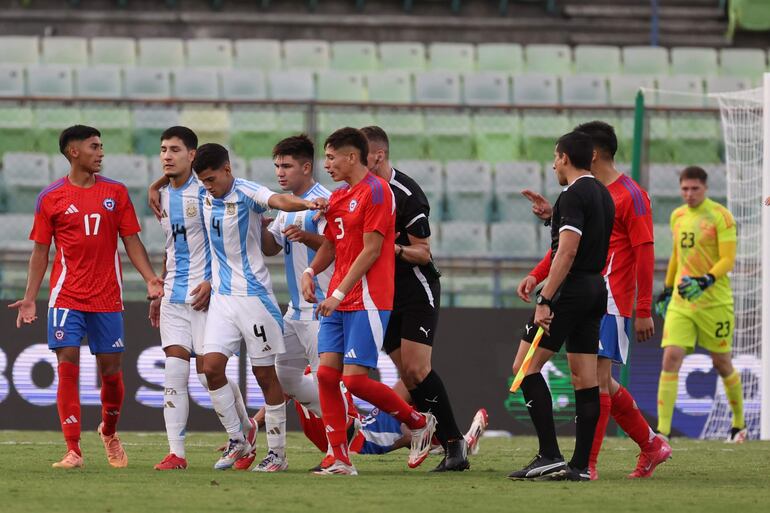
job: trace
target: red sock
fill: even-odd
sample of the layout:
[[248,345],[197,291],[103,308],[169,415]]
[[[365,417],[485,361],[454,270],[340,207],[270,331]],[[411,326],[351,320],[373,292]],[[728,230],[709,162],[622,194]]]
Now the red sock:
[[345,402],[340,389],[341,372],[331,367],[320,365],[317,374],[320,402],[323,420],[326,427],[326,433],[333,450],[335,458],[345,463],[350,464],[347,447]]
[[81,409],[79,395],[79,366],[69,362],[62,362],[58,364],[58,370],[57,407],[60,418],[62,429],[68,450],[72,450],[81,455],[80,445],[79,444],[81,432]]
[[611,408],[611,399],[609,393],[600,393],[599,397],[600,403],[600,411],[599,418],[596,425],[594,437],[589,456],[589,466],[595,467],[598,460],[598,456],[605,436]]
[[404,423],[411,429],[417,429],[425,426],[425,417],[415,410],[396,394],[394,390],[380,382],[371,379],[365,374],[359,374],[357,375],[349,375],[343,377],[343,382],[352,394],[365,400]]
[[622,385],[618,390],[612,397],[612,405],[611,414],[617,423],[639,446],[643,451],[651,448],[650,427],[630,394]]
[[101,375],[102,385],[101,390],[102,412],[103,425],[102,430],[102,435],[111,436],[116,432],[116,427],[120,416],[120,412],[124,396],[124,388],[122,371],[111,375]]

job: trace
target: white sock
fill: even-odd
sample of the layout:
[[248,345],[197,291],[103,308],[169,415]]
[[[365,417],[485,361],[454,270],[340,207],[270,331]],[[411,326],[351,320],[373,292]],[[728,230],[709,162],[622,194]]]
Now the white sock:
[[228,384],[232,391],[235,402],[235,406],[241,425],[241,429],[246,437],[251,427],[249,420],[249,417],[241,391],[237,383],[228,380]]
[[241,427],[241,423],[236,410],[235,400],[232,389],[228,384],[218,389],[209,391],[213,406],[223,426],[227,432],[230,439],[241,441],[245,440]]
[[188,384],[190,365],[188,361],[174,357],[167,357],[165,363],[164,400],[164,408],[163,412],[170,452],[181,458],[185,458],[185,449],[184,445],[186,425],[188,419],[189,409]]
[[304,375],[304,371],[306,364],[305,360],[296,359],[294,360],[276,362],[276,372],[280,383],[285,393],[317,416],[321,418],[320,402],[317,382],[311,374]]
[[268,449],[283,457],[285,456],[286,434],[286,406],[284,402],[278,405],[272,405],[266,404],[265,421],[265,428],[267,435],[267,441]]

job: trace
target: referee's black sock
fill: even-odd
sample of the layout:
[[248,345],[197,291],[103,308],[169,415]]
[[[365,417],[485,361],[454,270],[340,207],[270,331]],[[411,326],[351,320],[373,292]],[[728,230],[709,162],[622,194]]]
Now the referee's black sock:
[[521,383],[521,388],[532,421],[536,430],[539,442],[539,455],[553,459],[561,457],[556,435],[553,415],[552,398],[549,388],[540,372],[526,376]]
[[590,453],[598,420],[600,415],[600,405],[599,386],[575,391],[576,411],[576,441],[573,456],[569,464],[573,468],[582,470],[588,467]]
[[446,390],[442,381],[438,374],[432,369],[429,374],[414,389],[409,391],[416,406],[419,411],[426,412],[430,411],[437,418],[436,436],[445,448],[448,440],[456,440],[464,437],[457,425],[449,399]]

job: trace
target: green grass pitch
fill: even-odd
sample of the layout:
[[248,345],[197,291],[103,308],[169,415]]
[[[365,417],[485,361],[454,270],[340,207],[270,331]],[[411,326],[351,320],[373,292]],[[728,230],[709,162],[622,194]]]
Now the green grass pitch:
[[[218,455],[215,448],[225,440],[222,434],[192,433],[188,435],[188,461],[191,467],[184,471],[156,472],[151,467],[167,453],[165,434],[123,432],[122,436],[130,460],[128,469],[110,469],[96,433],[84,433],[83,444],[86,468],[74,471],[52,469],[49,465],[63,455],[64,446],[59,432],[0,431],[0,512],[152,513],[157,512],[279,512],[288,511],[424,513],[433,511],[578,512],[698,512],[742,513],[770,511],[770,442],[751,442],[738,446],[723,443],[674,439],[674,459],[660,466],[652,479],[628,481],[625,477],[636,463],[636,448],[629,439],[606,439],[599,467],[601,481],[586,483],[514,482],[504,479],[507,473],[526,464],[537,449],[534,437],[482,439],[480,455],[472,457],[472,470],[463,473],[433,474],[426,472],[440,461],[433,455],[419,469],[411,470],[406,467],[406,449],[382,456],[353,456],[359,477],[318,477],[305,470],[319,462],[322,455],[299,433],[288,434],[289,471],[271,475],[232,471],[215,471],[211,468]],[[564,452],[571,452],[571,440],[561,439]],[[264,434],[260,433],[260,455],[264,448]]]

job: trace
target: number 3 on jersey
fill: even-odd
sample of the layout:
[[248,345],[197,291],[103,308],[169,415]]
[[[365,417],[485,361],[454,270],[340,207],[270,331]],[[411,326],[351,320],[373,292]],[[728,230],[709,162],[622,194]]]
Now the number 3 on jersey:
[[92,214],[86,214],[83,218],[86,236],[97,235],[99,230],[100,223],[101,217],[97,212]]
[[345,232],[344,231],[344,227],[342,218],[338,217],[333,220],[338,224],[340,232],[336,237],[336,239],[343,239],[344,237]]

